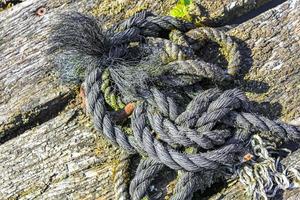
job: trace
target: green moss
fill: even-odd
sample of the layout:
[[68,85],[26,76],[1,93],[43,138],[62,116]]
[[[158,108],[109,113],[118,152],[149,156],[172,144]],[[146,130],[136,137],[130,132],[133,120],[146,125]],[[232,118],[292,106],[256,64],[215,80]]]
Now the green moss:
[[172,7],[176,4],[177,0],[166,0],[153,3],[153,1],[148,0],[140,1],[122,0],[116,1],[106,0],[102,0],[104,1],[99,1],[99,3],[94,6],[90,11],[91,14],[97,17],[98,16],[104,16],[109,17],[109,24],[104,25],[109,26],[119,21],[130,17],[136,13],[141,11],[144,10],[148,10],[153,11],[158,14],[164,15],[168,15],[168,14]]
[[17,4],[22,2],[24,0],[7,0],[3,1],[5,0],[0,0],[0,12],[10,8]]

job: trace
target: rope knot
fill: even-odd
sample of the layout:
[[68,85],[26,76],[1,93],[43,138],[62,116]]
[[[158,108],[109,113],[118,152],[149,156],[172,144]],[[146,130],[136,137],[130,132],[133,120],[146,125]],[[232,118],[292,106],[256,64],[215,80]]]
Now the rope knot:
[[[206,27],[196,28],[193,24],[184,22],[168,16],[157,16],[147,11],[143,11],[120,23],[107,30],[101,28],[97,20],[78,13],[70,13],[62,15],[59,23],[54,26],[54,31],[50,41],[54,44],[53,49],[70,52],[72,62],[74,66],[74,57],[85,58],[86,75],[80,95],[84,99],[83,104],[92,118],[96,129],[113,143],[119,146],[130,154],[138,153],[142,155],[148,156],[148,160],[142,163],[144,167],[138,168],[137,173],[144,175],[135,177],[130,188],[130,192],[134,199],[139,199],[146,194],[146,189],[151,183],[150,179],[167,165],[171,169],[183,171],[185,174],[180,182],[190,186],[182,191],[191,193],[204,184],[204,177],[208,176],[205,182],[212,181],[213,174],[221,174],[231,169],[243,159],[246,164],[250,161],[254,161],[253,156],[267,157],[267,153],[261,147],[261,141],[255,137],[251,140],[252,135],[266,130],[284,140],[288,139],[300,141],[300,130],[296,127],[268,119],[250,112],[248,100],[243,92],[237,88],[224,90],[224,82],[230,82],[238,75],[241,65],[240,54],[237,43],[228,35],[222,31]],[[202,60],[197,52],[205,44],[204,40],[211,40],[217,43],[226,54],[228,64],[226,68]],[[180,37],[179,44],[172,41],[172,30],[176,30]],[[269,168],[261,167],[254,172],[260,173]],[[250,150],[247,145],[250,140],[253,144]],[[194,151],[188,151],[190,147]],[[252,149],[254,153],[250,155]]]

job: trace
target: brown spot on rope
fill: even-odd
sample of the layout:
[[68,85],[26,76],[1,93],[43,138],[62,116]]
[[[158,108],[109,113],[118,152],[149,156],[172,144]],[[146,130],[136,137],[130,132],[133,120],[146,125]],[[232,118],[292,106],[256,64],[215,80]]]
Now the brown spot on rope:
[[36,15],[41,16],[45,15],[46,11],[46,8],[45,7],[41,7],[36,10]]
[[132,113],[135,107],[135,104],[133,103],[128,103],[122,110],[112,113],[111,114],[115,122],[120,122],[126,120]]
[[135,107],[134,103],[129,103],[125,106],[124,110],[127,116],[130,116],[132,113]]
[[243,161],[246,162],[252,160],[253,156],[252,154],[248,153],[245,155],[244,154]]

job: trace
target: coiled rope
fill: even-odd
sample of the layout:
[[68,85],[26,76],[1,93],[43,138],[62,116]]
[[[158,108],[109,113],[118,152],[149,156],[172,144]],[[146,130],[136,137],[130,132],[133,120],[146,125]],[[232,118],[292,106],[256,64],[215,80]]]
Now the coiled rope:
[[[140,153],[148,158],[141,162],[131,183],[129,191],[132,199],[140,199],[145,196],[154,176],[166,166],[175,170],[182,170],[183,174],[178,182],[172,199],[191,199],[193,192],[200,189],[204,190],[212,178],[214,174],[222,173],[231,169],[235,165],[241,163],[245,154],[253,151],[248,144],[252,134],[262,131],[268,131],[284,140],[291,140],[300,141],[300,132],[299,128],[266,118],[252,113],[247,99],[244,93],[237,88],[224,90],[224,85],[233,80],[238,73],[241,60],[237,45],[230,36],[219,30],[205,27],[197,28],[191,23],[184,22],[168,16],[157,16],[147,11],[143,11],[116,25],[107,30],[103,30],[99,21],[78,13],[69,13],[61,15],[59,22],[54,25],[51,39],[52,49],[79,55],[86,59],[84,87],[87,112],[91,115],[96,129],[113,143],[119,146],[130,154]],[[197,51],[202,48],[205,40],[211,40],[219,44],[226,56],[228,64],[226,68],[202,60],[197,55]],[[118,184],[123,189],[117,190],[126,193],[125,188],[122,184]],[[186,153],[189,148],[194,149],[192,153]],[[172,34],[176,31],[180,34]]]

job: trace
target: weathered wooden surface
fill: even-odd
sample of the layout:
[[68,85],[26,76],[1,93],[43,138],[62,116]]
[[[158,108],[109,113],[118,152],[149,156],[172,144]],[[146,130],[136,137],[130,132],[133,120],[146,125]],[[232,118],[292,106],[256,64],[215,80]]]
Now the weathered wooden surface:
[[[16,133],[21,127],[25,127],[30,124],[38,121],[35,116],[39,116],[40,112],[47,103],[57,100],[58,103],[64,95],[69,100],[70,89],[64,86],[60,85],[53,75],[49,73],[53,68],[46,60],[45,52],[47,49],[47,36],[49,33],[49,28],[48,23],[55,9],[50,6],[47,14],[42,17],[35,15],[35,11],[42,6],[47,6],[47,1],[31,1],[29,0],[17,5],[9,10],[0,13],[0,33],[1,37],[0,56],[0,89],[1,93],[0,112],[0,139],[6,135]],[[48,109],[48,116],[52,111]],[[30,116],[35,119],[30,120],[28,116]]]
[[[0,146],[1,155],[0,174],[1,185],[0,190],[0,199],[65,199],[69,198],[76,199],[93,199],[97,198],[104,199],[113,199],[112,183],[110,179],[117,153],[115,148],[110,145],[89,129],[85,127],[89,123],[85,120],[81,124],[79,106],[70,101],[75,98],[77,92],[76,88],[62,85],[56,77],[54,68],[47,60],[46,52],[49,47],[47,43],[49,32],[49,25],[55,13],[64,9],[83,10],[89,10],[89,4],[94,4],[90,1],[62,1],[28,0],[0,14],[0,33],[1,37],[0,46],[0,88],[1,94],[0,113],[0,142],[5,143]],[[44,16],[35,15],[36,10],[42,6],[48,10]]]
[[[265,114],[271,117],[280,117],[287,122],[300,117],[300,73],[299,69],[300,65],[300,59],[299,55],[300,47],[300,0],[290,0],[266,12],[251,20],[244,23],[229,31],[230,34],[242,42],[243,71],[246,75],[245,80],[242,84],[243,89],[248,92],[250,99],[261,103],[265,102],[269,102],[273,105],[268,107],[268,103],[263,104],[261,107]],[[272,113],[270,113],[270,107]]]
[[[272,117],[280,117],[287,122],[293,119],[294,125],[299,125],[300,107],[300,59],[299,55],[300,47],[300,1],[289,1],[257,17],[252,20],[242,24],[228,32],[241,41],[243,41],[244,47],[242,51],[245,57],[248,55],[248,58],[244,64],[245,71],[251,66],[245,77],[242,87],[248,92],[248,96],[254,101],[263,103],[259,107],[265,115]],[[228,187],[217,195],[214,196],[210,199],[247,199],[244,193],[244,190],[241,184],[235,184]],[[293,162],[286,160],[285,163],[289,166],[299,166],[300,154],[299,150],[290,157]],[[283,197],[285,199],[299,199],[299,190],[295,190],[286,192]],[[247,50],[251,48],[251,53]]]
[[87,127],[89,123],[78,115],[78,110],[69,108],[54,118],[31,130],[27,131],[18,137],[7,142],[1,146],[0,151],[0,186],[0,199],[84,199],[97,199],[95,198],[109,199],[113,197],[112,182],[111,178],[116,154],[117,156],[117,149],[110,146],[106,143]]
[[[190,10],[191,15],[194,20],[201,24],[209,26],[218,26],[223,25],[229,22],[235,17],[239,17],[248,12],[255,9],[260,7],[272,1],[268,0],[230,0],[214,1],[210,1],[194,0],[192,2],[192,6]],[[276,2],[273,0],[273,2],[271,6]]]
[[[66,9],[81,11],[99,16],[103,14],[108,17],[108,25],[129,16],[142,9],[149,8],[158,13],[166,14],[176,1],[170,0],[161,2],[156,0],[136,1],[122,0],[114,1],[106,0],[102,1],[86,0],[77,1],[67,0],[28,0],[0,14],[0,144],[0,174],[0,199],[31,199],[35,197],[39,199],[96,199],[113,199],[111,175],[118,156],[118,150],[110,145],[90,129],[91,124],[82,113],[78,101],[77,88],[61,84],[56,75],[56,70],[47,60],[46,52],[49,47],[47,40],[49,33],[49,24],[56,12],[62,12]],[[271,109],[272,113],[266,113],[273,117],[280,117],[287,121],[300,117],[299,102],[300,78],[299,69],[300,59],[297,53],[300,49],[299,42],[299,1],[294,0],[283,4],[233,29],[229,33],[242,41],[245,62],[244,71],[250,68],[246,76],[246,81],[241,83],[251,99],[262,102],[272,102],[273,107],[265,103],[259,108]],[[35,11],[42,6],[48,10],[44,16],[35,16]],[[220,12],[216,15],[222,16],[225,12]]]

